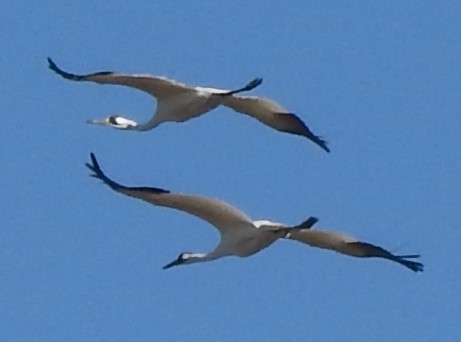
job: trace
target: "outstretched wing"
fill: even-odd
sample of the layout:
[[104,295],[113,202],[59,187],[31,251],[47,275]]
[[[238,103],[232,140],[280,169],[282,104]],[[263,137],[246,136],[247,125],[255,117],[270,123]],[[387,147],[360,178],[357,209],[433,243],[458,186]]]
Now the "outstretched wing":
[[232,230],[239,229],[256,229],[251,220],[247,215],[238,209],[222,201],[201,196],[177,193],[173,193],[165,189],[150,187],[128,187],[120,184],[114,181],[104,174],[99,165],[94,154],[91,153],[92,164],[86,163],[87,167],[95,173],[92,176],[101,180],[114,190],[125,195],[143,200],[157,206],[168,207],[185,212],[200,218],[208,222],[218,229],[223,234]]
[[65,79],[76,81],[87,81],[102,84],[120,85],[135,88],[148,93],[159,99],[162,99],[194,91],[194,88],[165,77],[148,75],[146,74],[125,74],[107,71],[93,73],[89,74],[81,75],[72,74],[62,70],[57,66],[51,58],[48,58],[49,68]]
[[289,112],[274,101],[266,98],[251,96],[239,96],[236,95],[227,97],[223,101],[223,105],[224,105],[238,112],[246,114],[253,117],[263,123],[279,131],[289,133],[306,137],[318,145],[327,152],[331,152],[330,151],[325,140],[314,134],[302,120],[296,115]]
[[300,231],[293,231],[290,238],[292,239],[315,247],[332,250],[342,254],[357,257],[375,257],[384,258],[398,263],[416,272],[423,271],[423,264],[406,259],[418,258],[420,255],[395,255],[383,248],[375,245],[360,241],[355,238],[339,233],[322,230],[305,229]]

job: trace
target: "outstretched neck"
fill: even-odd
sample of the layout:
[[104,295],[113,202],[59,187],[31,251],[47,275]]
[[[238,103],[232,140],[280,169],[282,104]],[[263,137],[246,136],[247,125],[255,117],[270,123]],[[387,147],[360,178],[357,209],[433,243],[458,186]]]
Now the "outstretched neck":
[[189,264],[203,262],[214,260],[209,258],[209,254],[201,253],[194,253],[188,258],[186,263]]
[[222,257],[225,255],[219,254],[214,251],[207,254],[203,253],[195,253],[191,254],[186,263],[189,264],[203,262],[211,261]]
[[152,129],[156,127],[154,126],[153,126],[146,124],[140,124],[142,125],[138,125],[131,128],[132,130],[139,131],[147,131]]
[[143,124],[137,124],[136,126],[132,127],[133,130],[140,131],[147,131],[152,129],[156,127],[162,123],[164,121],[160,121],[154,117],[153,119]]

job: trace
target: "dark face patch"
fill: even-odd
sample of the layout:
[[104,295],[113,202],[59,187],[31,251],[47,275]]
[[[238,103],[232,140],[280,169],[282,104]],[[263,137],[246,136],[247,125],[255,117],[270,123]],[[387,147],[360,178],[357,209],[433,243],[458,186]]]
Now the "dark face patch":
[[117,125],[118,124],[116,120],[116,117],[114,116],[110,116],[109,119],[109,123],[115,125]]
[[183,263],[189,258],[187,258],[184,256],[188,253],[181,253],[178,258],[178,260],[177,258],[178,262]]
[[169,269],[169,268],[183,264],[185,260],[183,257],[183,253],[181,254],[180,254],[178,258],[172,262],[164,266],[163,269]]

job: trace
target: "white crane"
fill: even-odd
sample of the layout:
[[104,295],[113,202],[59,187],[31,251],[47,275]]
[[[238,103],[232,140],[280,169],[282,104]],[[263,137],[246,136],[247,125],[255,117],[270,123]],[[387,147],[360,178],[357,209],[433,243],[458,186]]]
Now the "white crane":
[[331,152],[322,138],[313,134],[307,126],[298,116],[289,112],[273,101],[265,98],[251,96],[236,96],[238,93],[251,90],[263,83],[261,78],[256,78],[240,89],[230,90],[189,86],[167,78],[143,74],[124,74],[112,72],[100,72],[84,75],[76,75],[63,71],[54,63],[52,59],[48,58],[49,68],[66,79],[76,81],[87,81],[102,84],[108,84],[128,86],[148,93],[157,99],[157,108],[152,118],[144,124],[139,124],[135,121],[119,115],[113,115],[102,119],[90,120],[86,122],[125,130],[146,131],[154,128],[165,122],[183,122],[203,114],[221,105],[228,107],[238,112],[249,115],[266,125],[280,131],[306,137],[328,152]]
[[295,226],[290,226],[265,220],[254,221],[240,210],[222,201],[201,196],[175,193],[160,188],[148,187],[130,187],[122,185],[114,181],[104,174],[97,161],[95,155],[91,153],[92,164],[86,164],[89,169],[95,173],[91,175],[101,180],[115,191],[125,195],[143,200],[157,206],[167,207],[186,212],[205,220],[219,230],[221,237],[220,243],[214,250],[208,253],[197,253],[183,252],[172,262],[162,268],[166,269],[178,265],[186,265],[199,262],[209,261],[231,255],[246,257],[254,254],[267,247],[280,238],[289,239],[305,243],[312,246],[332,250],[344,254],[356,257],[375,257],[387,259],[398,263],[416,272],[423,271],[423,264],[408,259],[418,258],[420,255],[395,255],[382,248],[342,234],[321,230],[313,230],[309,229],[318,221],[315,217],[311,217],[299,225]]

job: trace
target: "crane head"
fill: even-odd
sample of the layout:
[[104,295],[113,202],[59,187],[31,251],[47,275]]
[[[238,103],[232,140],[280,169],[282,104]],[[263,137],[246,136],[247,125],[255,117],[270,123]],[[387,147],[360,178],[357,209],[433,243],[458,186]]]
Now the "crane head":
[[179,255],[175,260],[168,264],[162,267],[163,269],[167,269],[172,267],[175,266],[192,263],[199,261],[205,257],[205,255],[200,253],[196,253],[184,252],[179,254]]
[[88,120],[87,123],[101,125],[111,127],[118,129],[122,129],[126,130],[133,129],[137,126],[136,122],[130,119],[118,115],[114,115],[104,118],[105,119],[100,119]]

